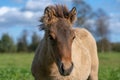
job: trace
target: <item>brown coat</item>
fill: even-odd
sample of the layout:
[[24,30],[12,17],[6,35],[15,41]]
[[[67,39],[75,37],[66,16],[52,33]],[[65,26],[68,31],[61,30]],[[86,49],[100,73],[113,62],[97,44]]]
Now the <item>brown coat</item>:
[[[32,65],[32,71],[33,75],[35,78],[35,80],[87,80],[89,78],[91,80],[98,80],[98,61],[97,50],[96,43],[94,39],[90,33],[86,30],[85,29],[81,29],[77,28],[78,29],[74,29],[76,37],[73,42],[72,47],[72,59],[74,64],[74,68],[71,74],[70,75],[65,77],[66,76],[61,76],[59,73],[59,72],[55,63],[52,59],[53,58],[49,56],[49,51],[45,51],[48,49],[46,48],[50,48],[48,44],[45,41],[46,38],[44,37],[42,41],[39,43],[41,43],[36,51],[36,52]],[[43,66],[43,65],[47,65],[48,66]]]

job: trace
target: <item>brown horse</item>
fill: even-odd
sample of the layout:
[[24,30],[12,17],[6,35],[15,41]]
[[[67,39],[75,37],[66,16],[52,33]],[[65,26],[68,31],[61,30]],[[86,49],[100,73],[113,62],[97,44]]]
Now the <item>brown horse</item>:
[[34,76],[35,80],[98,80],[98,60],[96,43],[94,39],[90,33],[87,30],[83,29],[76,28],[72,28],[72,26],[76,18],[76,10],[75,6],[72,10],[69,11],[66,7],[67,6],[60,5],[57,5],[53,6],[49,6],[45,8],[44,13],[40,21],[42,22],[42,28],[45,32],[44,38],[41,41],[36,51],[36,53],[32,64],[32,68],[31,68],[33,76]]

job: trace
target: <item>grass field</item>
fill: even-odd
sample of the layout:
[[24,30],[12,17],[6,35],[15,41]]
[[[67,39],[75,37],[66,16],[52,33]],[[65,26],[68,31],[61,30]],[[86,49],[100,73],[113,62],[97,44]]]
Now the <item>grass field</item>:
[[[34,54],[29,53],[31,54],[29,54],[25,53],[27,54],[23,54],[19,53],[20,54],[0,54],[0,80],[34,80],[31,74],[30,69],[31,64]],[[99,56],[100,63],[99,72],[99,80],[120,80],[120,53],[115,53],[115,52],[113,53],[104,53],[106,54],[100,53]]]
[[33,54],[0,54],[0,80],[34,80],[31,74],[30,69],[31,63],[33,58]]

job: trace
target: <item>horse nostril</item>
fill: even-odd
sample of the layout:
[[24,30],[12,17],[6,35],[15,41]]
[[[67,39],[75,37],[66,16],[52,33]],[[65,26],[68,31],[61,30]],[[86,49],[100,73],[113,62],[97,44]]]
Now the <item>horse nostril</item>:
[[71,66],[67,69],[65,69],[65,66],[62,62],[60,66],[61,72],[61,74],[64,76],[70,75],[71,72],[73,68],[73,63],[71,63]]
[[65,70],[63,64],[63,62],[61,65],[61,70],[63,74]]

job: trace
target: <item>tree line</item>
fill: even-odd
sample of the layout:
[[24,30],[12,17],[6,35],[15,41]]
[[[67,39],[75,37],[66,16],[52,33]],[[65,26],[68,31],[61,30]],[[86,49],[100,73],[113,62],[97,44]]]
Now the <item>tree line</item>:
[[[25,31],[23,31],[23,33],[17,41],[16,44],[14,41],[11,36],[8,36],[10,35],[6,33],[2,35],[1,39],[0,40],[0,53],[8,53],[23,52],[35,52],[36,49],[39,44],[41,39],[37,33],[35,32],[33,32],[33,35],[31,37],[31,43],[28,43],[27,38],[27,32]],[[98,51],[100,52],[104,52],[102,51],[107,52],[113,51],[120,52],[120,43],[115,43],[109,42],[109,39],[108,41],[105,37],[104,39],[98,40],[97,43]]]
[[5,53],[20,52],[34,52],[37,47],[37,45],[38,45],[40,41],[40,37],[38,36],[36,32],[35,31],[31,37],[31,43],[28,43],[27,38],[27,31],[25,30],[24,29],[23,33],[17,41],[15,44],[14,39],[13,41],[12,37],[8,36],[10,35],[6,33],[2,35],[1,39],[0,40],[0,53]]

